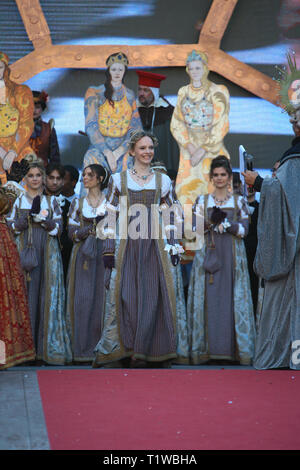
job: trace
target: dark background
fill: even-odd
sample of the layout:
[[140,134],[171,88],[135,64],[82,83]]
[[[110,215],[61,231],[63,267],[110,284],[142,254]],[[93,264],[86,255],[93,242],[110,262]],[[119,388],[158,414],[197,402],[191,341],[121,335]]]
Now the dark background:
[[[40,2],[50,30],[53,44],[71,43],[82,44],[96,44],[97,39],[106,38],[129,38],[128,45],[138,40],[140,45],[142,40],[155,40],[159,43],[187,44],[197,43],[199,34],[197,24],[205,19],[213,0],[144,0],[138,1],[116,0],[99,1],[95,0],[41,0]],[[101,85],[104,81],[104,71],[97,69],[97,63],[94,69],[69,69],[62,71],[56,70],[42,73],[25,83],[33,89],[45,89],[51,98],[46,117],[55,119],[63,163],[73,164],[80,168],[84,154],[88,147],[88,139],[78,134],[78,130],[84,130],[83,107],[84,94],[90,85]],[[289,1],[273,0],[239,0],[220,45],[225,52],[264,48],[280,44],[286,44],[286,49],[299,40],[299,19],[290,27],[286,26],[285,16]],[[247,120],[253,120],[253,112],[248,116],[244,101],[241,101],[241,121],[244,120],[243,132],[229,132],[225,139],[225,144],[230,153],[233,166],[238,166],[238,148],[241,143],[246,149],[255,156],[255,167],[260,168],[271,168],[274,162],[289,146],[293,135],[291,129],[283,134],[277,133],[276,124],[280,110],[273,104],[267,119],[275,119],[271,131],[264,133],[263,124],[256,133],[248,133]],[[32,45],[27,36],[15,0],[0,0],[0,49],[9,55],[11,64],[33,50]],[[179,88],[189,81],[184,67],[152,68],[168,77],[162,84],[161,93],[166,96],[176,96]],[[209,77],[213,82],[225,84],[229,90],[231,99],[241,98],[258,99],[250,93],[214,73],[210,73]],[[276,63],[270,63],[266,49],[265,58],[260,58],[259,63],[251,62],[251,66],[271,77],[274,77]],[[125,82],[128,87],[136,91],[137,87],[137,76],[134,70],[129,69]]]

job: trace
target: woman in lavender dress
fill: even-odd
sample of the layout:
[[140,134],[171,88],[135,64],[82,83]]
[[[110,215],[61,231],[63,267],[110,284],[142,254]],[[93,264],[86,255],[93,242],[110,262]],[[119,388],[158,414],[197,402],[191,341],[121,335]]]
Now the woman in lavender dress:
[[189,336],[190,358],[192,364],[201,364],[211,359],[237,361],[242,364],[250,364],[253,358],[255,330],[254,318],[246,254],[242,238],[248,233],[248,208],[242,196],[235,195],[230,191],[232,170],[228,159],[222,155],[212,160],[210,176],[215,189],[212,194],[199,196],[193,206],[194,224],[200,232],[204,220],[204,246],[195,253],[189,286],[187,310]]
[[16,198],[8,222],[15,234],[17,244],[20,254],[21,264],[26,274],[27,289],[30,315],[32,330],[36,352],[36,359],[51,364],[63,364],[71,361],[71,349],[65,321],[65,294],[63,268],[58,239],[62,225],[62,219],[60,207],[54,196],[46,196],[42,194],[44,185],[45,173],[43,162],[39,160],[35,160],[28,164],[28,169],[25,179],[27,191]]

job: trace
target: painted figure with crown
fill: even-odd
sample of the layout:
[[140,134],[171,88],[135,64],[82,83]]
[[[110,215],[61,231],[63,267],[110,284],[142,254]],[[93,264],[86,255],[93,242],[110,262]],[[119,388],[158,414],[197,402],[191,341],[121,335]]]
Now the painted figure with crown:
[[10,79],[9,57],[4,53],[0,51],[0,178],[1,184],[5,184],[7,177],[6,172],[10,170],[11,166],[14,161],[20,161],[26,156],[33,153],[33,152],[28,142],[34,128],[33,115],[34,104],[31,89],[25,85],[18,85]]
[[136,105],[135,95],[133,91],[127,88],[124,84],[124,77],[127,71],[128,65],[128,60],[125,54],[119,52],[110,55],[106,61],[107,68],[105,72],[106,80],[104,84],[100,86],[91,86],[87,91],[85,97],[85,122],[86,132],[90,140],[90,146],[84,157],[84,167],[94,163],[101,164],[113,173],[120,172],[130,166],[131,159],[128,155],[128,144],[131,132],[137,129],[141,129],[142,125]]
[[171,121],[171,132],[180,146],[180,157],[179,168],[176,183],[176,193],[181,204],[192,204],[200,194],[205,194],[211,191],[209,175],[211,160],[221,154],[230,157],[222,141],[229,130],[229,92],[225,86],[212,83],[207,77],[209,72],[206,54],[193,50],[188,56],[186,64],[186,70],[190,78],[190,84],[179,89],[177,103]]

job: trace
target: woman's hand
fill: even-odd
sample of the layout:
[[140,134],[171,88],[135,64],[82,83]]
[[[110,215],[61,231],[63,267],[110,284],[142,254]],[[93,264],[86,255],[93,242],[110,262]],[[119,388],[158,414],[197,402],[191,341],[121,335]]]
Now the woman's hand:
[[56,225],[56,222],[52,219],[47,219],[43,221],[42,220],[41,224],[44,229],[49,232],[50,232],[55,229]]
[[217,228],[220,234],[222,234],[224,231],[224,227],[222,223],[218,225]]
[[28,227],[28,216],[26,215],[21,215],[14,223],[14,228],[17,232],[21,232],[26,230]]
[[112,173],[113,173],[117,170],[117,166],[116,157],[112,151],[110,150],[105,150],[107,151],[103,152],[107,160]]
[[176,267],[180,261],[180,258],[178,254],[172,255],[174,254],[170,255],[171,257],[171,262],[174,267]]
[[93,227],[94,226],[90,225],[78,229],[74,232],[73,237],[74,238],[79,241],[81,241],[85,239],[89,236],[92,231]]
[[13,150],[9,150],[6,154],[3,160],[3,169],[7,171],[10,170],[11,167],[13,162],[15,161],[17,157],[17,153]]
[[115,267],[115,255],[113,254],[103,254],[103,259],[104,267],[110,269],[116,268]]
[[200,147],[195,151],[191,157],[191,163],[192,167],[194,167],[198,165],[203,159],[206,153],[204,149]]
[[121,145],[113,151],[113,154],[116,160],[117,161],[124,153],[124,149],[122,145]]
[[186,148],[190,154],[191,156],[195,153],[197,149],[192,143],[188,143],[186,146]]

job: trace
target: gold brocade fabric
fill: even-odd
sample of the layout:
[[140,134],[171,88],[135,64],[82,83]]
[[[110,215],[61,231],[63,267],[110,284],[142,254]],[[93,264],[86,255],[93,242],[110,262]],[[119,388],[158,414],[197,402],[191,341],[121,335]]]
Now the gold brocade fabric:
[[[35,353],[31,329],[28,304],[25,283],[23,273],[20,264],[17,248],[3,215],[0,215],[0,222],[0,290],[1,294],[0,299],[0,347],[1,351],[0,364],[0,369],[7,368],[23,362],[35,359]],[[0,194],[0,201],[4,197]]]
[[98,119],[99,129],[102,135],[106,137],[123,137],[127,132],[130,124],[132,113],[132,108],[129,103],[125,94],[125,96],[119,101],[114,101],[114,106],[111,105],[107,99],[103,104],[99,106],[98,111]]
[[[179,90],[177,103],[173,115],[171,123],[171,131],[179,145],[180,149],[180,160],[178,174],[176,182],[176,194],[181,204],[189,203],[193,204],[199,194],[206,194],[209,188],[209,173],[211,160],[220,154],[226,155],[229,159],[229,155],[223,143],[223,139],[227,133],[229,129],[228,115],[229,111],[229,94],[225,86],[212,84],[206,92],[200,88],[194,88],[190,85],[183,87]],[[191,156],[186,148],[189,142],[197,148],[203,148],[205,151],[204,159],[197,165],[193,167],[190,160]]]
[[[29,154],[33,153],[32,149],[29,145],[29,140],[34,128],[33,115],[34,106],[32,92],[28,86],[15,84],[13,88],[13,94],[7,86],[2,94],[2,98],[5,91],[5,101],[0,106],[0,146],[5,152],[14,151],[16,154],[16,160],[20,161]],[[4,186],[6,182],[6,175],[2,175],[1,182]]]
[[0,104],[0,137],[9,137],[15,135],[17,131],[19,123],[19,110],[14,107],[7,101],[5,104]]
[[[170,127],[173,135],[179,146],[180,152],[180,156],[178,172],[176,182],[176,192],[178,199],[183,207],[187,204],[193,205],[198,195],[211,193],[213,188],[209,178],[210,167],[212,159],[220,155],[224,155],[228,158],[230,158],[229,154],[224,145],[223,140],[229,129],[229,95],[227,87],[210,82],[209,89],[199,88],[195,88],[190,84],[179,89],[177,103],[173,114]],[[192,166],[191,161],[191,155],[187,148],[188,144],[193,144],[196,149],[204,149],[205,153],[203,158],[196,166]],[[185,217],[185,233],[190,234],[192,239],[192,220],[188,212]],[[188,250],[183,257],[187,262],[190,257]]]

